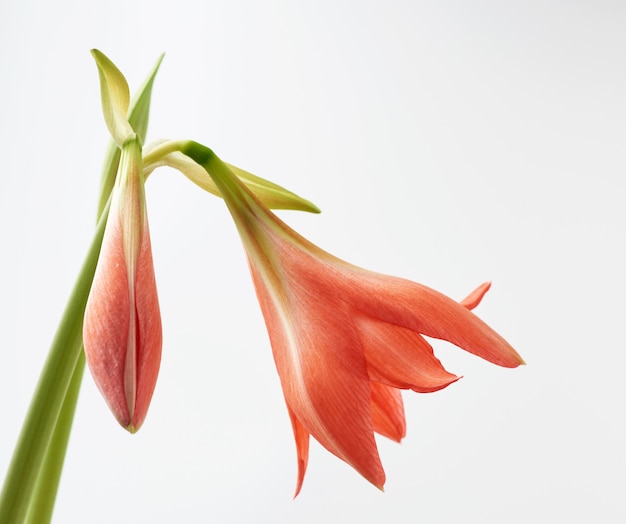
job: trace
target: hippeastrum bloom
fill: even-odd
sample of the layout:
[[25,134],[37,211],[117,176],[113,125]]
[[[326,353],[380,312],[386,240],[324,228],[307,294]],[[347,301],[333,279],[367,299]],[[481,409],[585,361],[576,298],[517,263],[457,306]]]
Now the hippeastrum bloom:
[[118,173],[111,197],[111,203],[100,254],[85,313],[83,339],[87,362],[97,385],[118,422],[132,433],[138,430],[145,418],[154,389],[160,364],[162,340],[161,322],[152,256],[145,200],[141,149],[138,138],[133,135],[123,145]]
[[252,195],[230,170],[209,150],[194,143],[185,143],[181,150],[204,166],[214,179],[234,219],[245,246],[254,283],[269,335],[296,442],[299,469],[296,493],[300,490],[307,465],[310,434],[332,453],[349,464],[376,486],[382,488],[385,478],[374,437],[374,431],[400,441],[405,431],[400,389],[429,392],[443,388],[459,378],[444,369],[423,335],[446,340],[499,366],[514,367],[524,363],[522,358],[503,338],[469,310],[478,303],[488,286],[481,286],[460,304],[440,293],[418,283],[365,270],[343,261],[320,249],[288,227]]

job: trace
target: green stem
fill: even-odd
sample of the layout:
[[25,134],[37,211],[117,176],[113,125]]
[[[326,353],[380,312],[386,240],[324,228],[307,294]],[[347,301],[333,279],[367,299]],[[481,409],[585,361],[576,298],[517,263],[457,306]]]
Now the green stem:
[[[43,464],[59,459],[54,453],[47,457],[47,452],[51,444],[63,406],[82,354],[82,329],[84,312],[99,254],[108,213],[106,210],[101,217],[93,240],[73,290],[58,328],[32,400],[8,470],[3,489],[0,495],[0,524],[17,524],[25,522],[34,494],[41,493],[37,486]],[[62,441],[59,436],[57,442]]]
[[[40,467],[35,486],[32,492],[28,510],[25,520],[25,524],[43,524],[51,521],[66,454],[86,362],[83,350],[81,337],[80,353],[65,398],[49,444]],[[105,213],[104,220],[108,211],[108,199],[101,198],[98,207],[98,217]],[[111,166],[109,161],[105,165],[105,171],[110,171]],[[108,156],[114,156],[112,151]],[[119,154],[116,158],[119,162]]]
[[85,366],[85,358],[81,347],[79,359],[77,363],[58,419],[38,477],[35,489],[32,496],[26,522],[30,524],[38,524],[49,523],[51,520],[66,453],[73,420]]

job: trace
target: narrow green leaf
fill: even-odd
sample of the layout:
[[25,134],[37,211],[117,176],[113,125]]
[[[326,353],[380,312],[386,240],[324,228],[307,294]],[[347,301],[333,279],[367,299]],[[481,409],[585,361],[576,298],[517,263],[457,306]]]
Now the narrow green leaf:
[[149,119],[149,113],[150,109],[153,84],[161,63],[165,55],[163,53],[158,59],[147,79],[134,97],[130,105],[130,111],[128,115],[128,119],[132,127],[138,136],[142,145],[145,143]]

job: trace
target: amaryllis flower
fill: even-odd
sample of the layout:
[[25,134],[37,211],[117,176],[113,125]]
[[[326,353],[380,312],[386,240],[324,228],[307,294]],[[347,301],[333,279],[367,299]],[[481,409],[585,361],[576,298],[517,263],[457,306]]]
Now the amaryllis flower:
[[479,302],[488,286],[481,286],[461,304],[434,290],[414,282],[365,270],[343,261],[320,249],[288,227],[252,195],[225,165],[212,152],[192,142],[181,148],[211,174],[232,214],[245,246],[256,291],[265,320],[296,442],[299,469],[296,493],[300,490],[307,465],[309,441],[311,435],[332,453],[349,464],[376,486],[382,488],[385,478],[374,437],[374,431],[399,441],[404,435],[405,428],[400,389],[428,392],[442,389],[459,378],[444,369],[423,335],[446,340],[499,366],[515,367],[523,363],[522,358],[503,338],[469,310]]
[[87,362],[98,387],[119,423],[131,432],[135,432],[143,424],[154,389],[160,364],[162,340],[161,322],[152,256],[145,202],[141,147],[137,138],[129,138],[123,146],[119,169],[112,195],[110,209],[98,262],[85,313],[83,339]]

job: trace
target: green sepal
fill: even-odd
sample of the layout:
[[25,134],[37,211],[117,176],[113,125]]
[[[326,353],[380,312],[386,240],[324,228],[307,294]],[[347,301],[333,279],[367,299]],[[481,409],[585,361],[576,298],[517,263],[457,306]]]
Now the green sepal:
[[321,211],[315,204],[280,186],[272,182],[252,174],[229,163],[224,163],[252,192],[264,205],[271,209],[286,209],[304,211],[315,213],[320,213]]
[[[144,175],[146,179],[156,168],[164,166],[171,167],[179,171],[195,184],[206,191],[221,197],[221,194],[215,183],[204,168],[192,159],[169,147],[173,144],[180,144],[180,142],[162,142],[153,146],[149,146],[144,149]],[[279,185],[250,173],[233,165],[226,164],[230,169],[264,205],[271,209],[285,209],[319,213],[319,209],[316,205]]]
[[133,132],[132,128],[128,120],[128,112],[130,101],[130,97],[128,85],[124,76],[108,57],[98,50],[94,48],[91,52],[97,64],[100,81],[102,106],[104,118],[110,133],[114,140],[120,147]]

